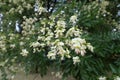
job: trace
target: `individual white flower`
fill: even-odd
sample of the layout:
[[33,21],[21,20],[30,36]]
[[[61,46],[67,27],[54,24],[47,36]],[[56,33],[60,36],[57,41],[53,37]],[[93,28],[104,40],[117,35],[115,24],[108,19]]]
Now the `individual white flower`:
[[57,26],[65,28],[66,26],[66,25],[65,21],[60,20],[58,21],[57,22]]
[[81,33],[80,30],[76,30],[75,32],[74,30],[74,36],[80,36]]
[[19,46],[22,46],[26,43],[23,42],[18,43],[21,45]]
[[45,38],[45,41],[50,41],[52,37],[50,36],[49,36]]
[[39,35],[37,40],[39,40],[37,41],[42,40],[43,37],[40,36]]
[[73,57],[73,64],[79,63],[80,61],[80,60],[79,56],[75,56],[77,57]]
[[45,30],[47,29],[43,28],[40,30],[43,34],[45,34]]
[[80,51],[80,53],[83,57],[84,56],[86,52],[84,48],[83,50]]
[[90,51],[93,52],[94,47],[89,43],[88,42],[87,46]]
[[113,79],[116,80],[120,80],[120,77],[118,76],[117,76]]
[[15,75],[13,75],[9,77],[11,78],[10,79],[14,80],[13,79],[15,78]]
[[64,11],[59,12],[62,14],[63,14],[66,12]]
[[59,30],[55,30],[55,34],[56,32],[55,37],[55,38],[59,38],[59,37],[63,36],[63,31],[64,33],[65,29],[60,29],[62,30],[57,29]]
[[32,8],[31,4],[27,4],[25,7],[29,10]]
[[63,42],[59,42],[58,41],[57,46],[64,46],[64,43]]
[[41,43],[40,46],[43,47],[47,44],[44,43]]
[[86,44],[86,43],[85,39],[77,38],[73,38],[72,41],[72,43],[75,43]]
[[61,46],[59,47],[57,47],[58,52],[57,53],[59,56],[60,54],[61,60],[64,60],[66,52],[64,48]]
[[34,53],[38,50],[36,48],[33,48],[33,53]]
[[74,25],[78,20],[76,15],[74,15],[70,17],[70,23],[71,21]]
[[24,16],[23,15],[23,19],[26,19],[28,17]]
[[48,58],[52,60],[56,59],[56,53],[53,51],[49,51],[47,55]]
[[66,37],[71,36],[73,36],[75,29],[75,27],[73,27],[69,29],[66,34]]
[[11,48],[15,48],[15,44],[11,44],[10,46]]
[[34,42],[30,45],[35,48],[35,47],[39,47],[40,45],[40,43],[38,42]]
[[4,46],[1,50],[4,52],[7,52],[6,46],[5,48]]
[[66,54],[64,55],[68,58],[71,58],[70,53],[70,52],[67,48],[66,50]]
[[27,56],[29,52],[25,49],[22,49],[22,52],[20,53],[21,55],[26,57]]
[[99,77],[99,80],[106,80],[106,77],[101,77],[103,76]]
[[0,40],[6,39],[6,36],[0,36]]

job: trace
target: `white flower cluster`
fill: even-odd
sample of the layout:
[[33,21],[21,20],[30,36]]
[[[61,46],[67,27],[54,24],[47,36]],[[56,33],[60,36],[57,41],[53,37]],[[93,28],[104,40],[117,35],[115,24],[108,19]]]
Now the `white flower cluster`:
[[71,40],[71,48],[74,49],[76,50],[74,51],[78,54],[79,53],[81,53],[81,55],[84,55],[86,47],[85,43],[86,45],[86,43],[85,39],[77,38],[75,38]]
[[61,58],[61,60],[64,60],[65,57],[70,58],[71,58],[69,50],[66,48],[65,50],[63,47],[65,44],[62,42],[58,42],[58,39],[53,46],[52,45],[50,52],[49,50],[47,57],[48,55],[48,58],[52,59],[56,59],[56,55],[59,55]]
[[71,48],[74,49],[77,54],[79,54],[80,53],[83,57],[85,55],[87,47],[90,51],[94,52],[93,51],[93,47],[89,44],[91,43],[88,43],[84,40],[86,39],[82,39],[78,37],[79,38],[73,38],[70,43]]
[[[48,58],[53,60],[57,58],[58,55],[61,59],[62,60],[64,60],[66,58],[72,58],[73,62],[73,64],[79,63],[80,62],[79,53],[83,56],[85,55],[86,51],[86,49],[88,49],[93,52],[93,46],[89,43],[87,43],[85,39],[83,39],[80,37],[82,33],[82,31],[76,27],[75,26],[68,29],[68,30],[66,29],[67,25],[66,27],[66,22],[61,20],[59,20],[58,19],[57,24],[55,27],[55,34],[53,35],[50,37],[53,39],[46,39],[50,42],[49,46],[50,44],[49,48],[50,46],[50,51],[49,51],[47,56]],[[79,55],[77,56],[73,56],[69,53],[71,53],[71,50],[75,50],[76,55]],[[51,33],[53,34],[52,31],[48,30],[49,33],[50,31],[49,35]],[[55,35],[55,38],[54,36]]]
[[51,51],[48,52],[47,57],[52,60],[56,59],[56,52],[57,54],[56,49],[55,47],[51,47]]
[[37,20],[34,16],[34,18],[26,18],[26,16],[23,16],[23,17],[25,21],[23,21],[23,23],[21,25],[23,29],[22,33],[24,36],[32,34],[34,34],[35,26],[32,24]]
[[14,7],[9,10],[9,12],[7,12],[7,14],[16,12],[20,14],[22,14],[24,12],[24,8],[28,9],[26,10],[31,10],[29,9],[33,8],[31,4],[28,3],[24,0],[9,0],[10,3],[15,4],[22,3],[20,5],[15,8]]
[[[56,21],[55,22],[55,17],[52,18],[52,16],[49,18],[51,19],[46,22],[44,22],[48,19],[45,18],[40,20],[42,27],[38,28],[37,32],[35,33],[39,34],[35,42],[30,43],[30,47],[34,48],[33,49],[33,53],[38,52],[39,52],[44,49],[45,46],[47,46],[49,51],[48,52],[47,57],[52,60],[55,60],[57,57],[61,59],[61,60],[65,60],[65,58],[69,58],[73,60],[73,64],[79,63],[80,61],[80,57],[78,56],[84,56],[86,52],[86,48],[87,49],[93,52],[93,46],[89,43],[86,42],[86,40],[81,38],[82,30],[77,27],[77,25],[73,27],[74,26],[70,27],[69,28],[66,24],[66,21],[61,19],[59,19]],[[71,53],[71,51],[72,51],[75,50],[75,55],[77,56],[73,56]],[[25,33],[28,35],[27,33],[31,32],[29,31]],[[26,28],[23,29],[30,29],[26,27]],[[77,21],[77,17],[75,20]],[[28,21],[26,24],[29,23]],[[46,25],[49,24],[50,26]],[[34,33],[34,29],[33,32],[31,33]],[[26,26],[28,26],[27,24]],[[82,55],[79,55],[80,54]]]
[[65,21],[61,20],[60,20],[56,22],[58,23],[57,24],[55,32],[55,37],[57,38],[62,37],[64,32],[65,32],[66,28],[65,30],[66,26],[66,24]]

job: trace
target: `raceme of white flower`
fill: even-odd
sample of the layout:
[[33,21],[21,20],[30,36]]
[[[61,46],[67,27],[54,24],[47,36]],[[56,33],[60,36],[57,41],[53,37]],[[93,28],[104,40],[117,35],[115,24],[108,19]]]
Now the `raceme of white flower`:
[[89,43],[87,43],[87,48],[92,52],[94,52],[94,47]]
[[63,36],[63,33],[67,30],[65,29],[66,27],[66,22],[62,20],[58,20],[60,21],[57,21],[57,25],[55,26],[56,28],[57,29],[53,32],[57,33],[55,34],[55,38],[58,38]]
[[70,22],[72,22],[74,24],[78,21],[77,16],[78,15],[74,15],[70,17]]
[[48,52],[47,57],[52,60],[56,59],[56,55],[57,51],[56,51],[55,47],[51,47],[51,51]]
[[79,56],[76,56],[72,58],[73,60],[73,64],[79,63],[80,61],[80,60]]
[[71,58],[70,53],[68,49],[65,49],[63,48],[64,44],[63,42],[59,42],[59,40],[56,40],[54,44],[53,42],[54,45],[52,46],[50,52],[49,50],[47,57],[48,55],[48,58],[52,59],[56,59],[56,57],[58,54],[61,58],[61,60],[64,60],[65,57],[70,58]]
[[33,42],[31,45],[31,47],[35,47],[33,48],[38,47],[40,46],[40,43],[38,42]]
[[22,52],[20,54],[25,57],[27,56],[29,52],[25,49],[22,49]]
[[66,22],[62,20],[58,20],[60,21],[57,21],[57,27],[60,28],[62,27],[63,28],[67,27],[66,26]]
[[33,53],[40,51],[39,47],[42,46],[44,46],[43,42],[41,45],[39,42],[34,42],[29,46],[33,47]]
[[78,37],[79,38],[73,38],[70,43],[71,49],[74,49],[77,54],[79,54],[80,53],[83,57],[85,55],[86,51],[85,51],[87,48],[91,51],[93,52],[93,47],[89,44],[91,43],[88,43],[84,40],[86,39],[82,39]]
[[97,79],[101,80],[106,80],[106,77],[102,77],[102,76]]
[[22,33],[24,36],[32,34],[34,34],[35,26],[32,24],[38,19],[34,18],[26,18],[26,16],[22,17],[26,20],[22,22],[24,23],[21,24],[22,28],[23,28]]
[[[80,29],[77,29],[77,27],[72,27],[67,31],[66,36],[67,37],[71,36],[69,37],[75,36],[76,37],[80,37],[80,36],[82,33]],[[75,30],[75,28],[76,28],[76,29]]]

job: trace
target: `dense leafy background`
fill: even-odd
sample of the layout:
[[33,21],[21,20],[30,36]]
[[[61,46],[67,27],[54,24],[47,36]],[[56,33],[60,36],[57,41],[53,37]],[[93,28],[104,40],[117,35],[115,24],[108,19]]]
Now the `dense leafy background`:
[[[13,1],[14,2],[9,2],[11,0],[0,0],[0,12],[4,15],[3,19],[3,23],[4,31],[0,32],[0,36],[4,35],[8,38],[4,40],[8,43],[7,48],[8,51],[5,53],[0,52],[0,63],[4,63],[4,66],[0,66],[1,72],[5,72],[5,68],[6,68],[10,69],[11,65],[15,65],[20,63],[20,66],[25,67],[26,72],[34,72],[41,73],[42,77],[47,71],[48,67],[54,67],[57,71],[62,71],[63,77],[64,78],[65,78],[70,75],[71,75],[77,80],[97,80],[100,76],[104,76],[111,80],[116,76],[120,76],[120,25],[118,24],[120,19],[120,16],[116,16],[118,11],[120,7],[116,7],[120,2],[119,0],[108,0],[108,2],[104,1],[104,0],[96,2],[95,1],[91,1],[77,0],[78,1],[72,0],[63,1],[51,0],[44,0],[40,2],[49,11],[46,13],[44,13],[37,17],[38,18],[48,18],[45,22],[49,21],[49,16],[52,15],[59,16],[57,19],[62,18],[68,23],[67,26],[70,26],[68,18],[70,18],[72,15],[77,14],[78,20],[76,24],[77,24],[78,28],[83,30],[82,38],[84,38],[93,45],[94,49],[94,52],[87,51],[86,55],[83,57],[79,56],[81,57],[81,62],[78,64],[74,65],[72,60],[67,58],[63,61],[62,62],[59,58],[53,61],[48,59],[44,54],[47,54],[48,49],[47,46],[39,53],[33,54],[32,52],[32,48],[27,45],[28,44],[36,40],[38,34],[33,34],[29,36],[30,40],[24,39],[26,40],[22,40],[21,37],[27,37],[17,33],[15,31],[15,20],[19,20],[21,24],[24,21],[23,16],[32,17],[32,18],[36,16],[34,12],[34,8],[33,7],[29,9],[24,6],[23,5],[24,0],[23,1],[23,2],[19,0],[13,0]],[[21,40],[24,41],[26,45],[22,47],[27,47],[31,53],[28,57],[23,57],[19,54],[21,49],[21,47],[19,47],[19,43]],[[12,13],[6,13],[13,7],[17,9],[20,4],[24,10],[23,10],[22,14],[17,11]],[[40,20],[39,20],[35,22],[36,30],[43,25],[41,23],[40,25]],[[8,45],[14,43],[17,45],[14,49],[10,49]],[[34,0],[28,0],[24,2],[31,4],[33,6],[35,2]],[[12,33],[14,34],[14,39],[10,41],[10,35],[7,34]],[[6,75],[3,73],[3,80],[6,80]],[[11,25],[8,25],[11,20]],[[18,1],[16,4],[14,1]],[[74,52],[72,53],[70,54],[74,54]],[[105,4],[110,3],[107,5]]]

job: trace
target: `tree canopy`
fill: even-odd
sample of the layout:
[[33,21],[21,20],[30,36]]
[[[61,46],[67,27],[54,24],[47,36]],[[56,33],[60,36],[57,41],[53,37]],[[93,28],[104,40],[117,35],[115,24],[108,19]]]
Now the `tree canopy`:
[[49,67],[56,70],[56,74],[58,71],[64,80],[69,76],[73,77],[77,80],[107,80],[105,79],[112,80],[119,80],[120,72],[120,15],[120,0],[0,0],[0,69],[2,72],[2,80],[7,80],[7,75],[9,71],[15,73],[16,71],[23,70],[27,73],[33,72],[40,73],[42,77],[46,74]]

